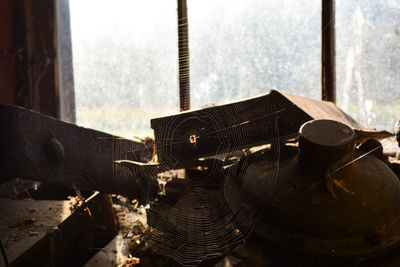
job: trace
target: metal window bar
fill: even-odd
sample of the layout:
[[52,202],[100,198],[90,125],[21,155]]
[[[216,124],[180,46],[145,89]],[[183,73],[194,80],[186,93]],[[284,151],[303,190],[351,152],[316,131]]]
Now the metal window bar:
[[330,101],[335,102],[335,41],[334,4],[334,0],[322,0],[322,26],[321,30],[322,38],[321,42],[322,44],[322,49],[321,53],[322,57],[321,67],[322,73],[321,72],[322,94],[322,100]]
[[179,61],[179,81],[180,111],[189,110],[190,108],[190,93],[189,60],[189,55],[188,32],[187,5],[187,0],[178,0],[178,6],[177,10],[178,14],[178,39]]

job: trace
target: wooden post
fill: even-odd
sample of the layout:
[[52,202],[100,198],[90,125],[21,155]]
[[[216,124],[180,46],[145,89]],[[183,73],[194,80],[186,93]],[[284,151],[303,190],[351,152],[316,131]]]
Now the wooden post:
[[180,107],[180,111],[189,110],[190,108],[190,90],[189,55],[188,32],[187,6],[187,0],[178,0],[178,38],[179,60],[179,85]]
[[45,0],[41,1],[31,0],[20,0],[18,1],[13,1],[14,39],[15,54],[14,52],[17,81],[15,92],[15,104],[21,106],[58,118],[60,117],[59,100],[59,90],[56,76],[57,72],[57,63],[55,10],[55,4],[56,0]]
[[321,75],[322,85],[322,100],[325,100],[335,102],[335,33],[334,29],[335,25],[334,20],[335,16],[334,11],[334,0],[322,0],[322,49],[321,53],[322,57],[322,71]]

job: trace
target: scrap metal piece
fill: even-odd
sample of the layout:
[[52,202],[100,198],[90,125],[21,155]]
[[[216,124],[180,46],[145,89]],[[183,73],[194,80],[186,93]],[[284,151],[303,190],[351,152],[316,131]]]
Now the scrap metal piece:
[[152,158],[152,152],[143,144],[98,131],[81,127],[68,123],[25,109],[14,106],[0,105],[0,156],[0,182],[13,178],[21,178],[35,180],[48,181],[70,187],[74,185],[85,190],[96,190],[107,193],[113,193],[143,200],[156,196],[158,189],[156,177],[148,173],[142,178],[147,181],[146,185],[136,183],[139,177],[134,177],[127,167],[114,163],[115,160],[129,160],[143,162],[145,158]]
[[[288,248],[325,262],[357,262],[374,258],[400,246],[400,183],[398,177],[386,163],[373,154],[381,145],[367,151],[354,148],[355,134],[348,126],[334,121],[318,120],[305,123],[301,128],[298,154],[290,159],[280,161],[280,170],[269,205],[266,207],[255,231],[281,247]],[[253,177],[239,186],[248,190],[248,195],[254,195],[263,173],[264,162],[260,161],[250,165],[246,172]],[[225,189],[226,194],[231,193]]]
[[265,95],[233,103],[196,110],[151,120],[151,126],[154,130],[157,153],[160,163],[172,166],[186,166],[198,158],[271,142],[274,136],[269,127],[272,117],[277,120],[279,132],[279,139],[283,141],[297,136],[299,128],[303,123],[315,119],[330,119],[344,123],[354,129],[365,130],[366,128],[357,122],[331,102],[312,99],[280,91],[273,90]]

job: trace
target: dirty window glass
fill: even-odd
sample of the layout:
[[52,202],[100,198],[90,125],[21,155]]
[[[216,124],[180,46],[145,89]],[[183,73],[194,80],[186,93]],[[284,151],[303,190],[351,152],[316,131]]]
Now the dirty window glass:
[[283,90],[318,99],[321,97],[320,81],[321,71],[321,33],[321,0],[268,0],[233,0],[229,1],[221,0],[188,0],[189,35],[191,74],[191,99],[192,107],[199,107],[212,103],[226,102],[264,94],[271,89]]
[[126,137],[151,135],[150,118],[177,112],[179,103],[177,77],[178,73],[177,24],[176,1],[154,0],[139,1],[135,0],[70,0],[71,32],[75,86],[77,124],[101,130]]
[[336,76],[336,96],[338,105],[362,123],[372,128],[385,129],[393,131],[396,120],[400,118],[400,0],[336,0],[336,7]]

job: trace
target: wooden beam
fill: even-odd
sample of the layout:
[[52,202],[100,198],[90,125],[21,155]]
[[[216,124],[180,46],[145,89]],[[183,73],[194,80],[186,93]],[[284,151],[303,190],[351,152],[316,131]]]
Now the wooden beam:
[[334,0],[322,0],[322,49],[321,53],[322,57],[322,71],[321,75],[322,85],[322,100],[330,101],[335,102],[335,33],[334,29],[335,25],[334,20],[335,16],[334,9]]
[[189,110],[190,108],[190,90],[189,55],[188,32],[187,6],[187,0],[178,0],[178,38],[179,60],[179,85],[180,107],[180,111]]

